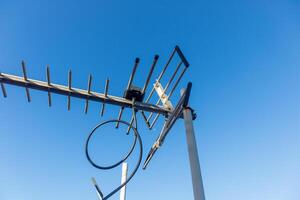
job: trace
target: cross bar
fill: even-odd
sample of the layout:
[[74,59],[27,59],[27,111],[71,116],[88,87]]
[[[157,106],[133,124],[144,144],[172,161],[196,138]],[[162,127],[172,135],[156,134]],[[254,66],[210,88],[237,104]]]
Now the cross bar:
[[[0,73],[0,83],[3,83],[32,89],[49,92],[72,97],[93,101],[99,102],[106,103],[119,106],[124,107],[132,108],[132,101],[128,100],[124,98],[110,95],[106,95],[101,93],[74,88],[72,87],[71,91],[68,86],[65,86],[51,83],[50,86],[47,82],[30,79],[26,79],[26,80],[22,77],[8,74]],[[157,113],[167,116],[171,114],[171,110],[166,109],[161,106],[140,102],[135,102],[135,108],[139,110]]]

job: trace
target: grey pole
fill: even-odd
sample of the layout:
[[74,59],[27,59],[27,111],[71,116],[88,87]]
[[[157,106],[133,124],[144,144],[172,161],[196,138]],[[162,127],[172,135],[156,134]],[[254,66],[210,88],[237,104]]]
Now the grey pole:
[[[125,161],[122,165],[122,171],[121,184],[125,183],[127,179],[128,165]],[[126,200],[126,185],[122,187],[120,191],[120,200]]]
[[205,200],[204,189],[202,179],[200,166],[197,147],[194,131],[193,124],[193,120],[192,113],[191,109],[187,107],[188,108],[184,108],[183,113],[184,120],[186,132],[186,136],[188,149],[190,165],[191,172],[192,178],[193,190],[194,196],[194,200]]

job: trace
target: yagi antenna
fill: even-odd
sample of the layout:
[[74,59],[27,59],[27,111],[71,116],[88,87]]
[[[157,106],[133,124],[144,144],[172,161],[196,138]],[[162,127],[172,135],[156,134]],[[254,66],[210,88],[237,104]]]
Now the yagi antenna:
[[[137,164],[132,173],[121,185],[105,196],[96,182],[94,178],[92,180],[97,192],[99,199],[106,200],[117,192],[128,183],[135,174],[141,164],[143,152],[142,140],[138,132],[136,112],[140,112],[144,121],[149,129],[153,129],[160,116],[164,115],[164,123],[161,131],[151,148],[144,162],[143,169],[146,169],[156,152],[163,144],[172,127],[179,118],[183,118],[185,122],[190,162],[195,200],[204,200],[204,192],[194,133],[192,122],[197,116],[188,105],[192,84],[190,81],[182,91],[179,100],[175,104],[172,97],[188,68],[189,64],[179,47],[176,45],[166,62],[162,67],[161,71],[156,79],[152,81],[152,76],[158,65],[159,56],[155,55],[146,78],[143,86],[139,87],[133,84],[134,78],[137,73],[137,69],[140,64],[140,59],[136,57],[133,68],[123,95],[115,96],[110,94],[109,89],[110,79],[106,79],[103,89],[103,93],[92,90],[92,75],[88,75],[87,85],[87,89],[81,89],[74,87],[74,82],[72,78],[72,70],[68,71],[68,81],[67,85],[56,84],[51,81],[50,68],[47,64],[46,71],[46,81],[33,80],[28,77],[26,66],[23,60],[21,64],[22,68],[22,76],[6,74],[0,72],[0,84],[3,97],[7,97],[7,91],[5,85],[13,85],[25,88],[27,101],[31,102],[32,98],[30,94],[30,90],[38,90],[47,92],[48,96],[48,106],[52,107],[52,93],[67,97],[67,110],[70,111],[71,107],[71,98],[79,98],[85,101],[84,113],[87,114],[91,102],[101,102],[101,106],[100,115],[103,116],[106,109],[106,104],[114,105],[120,107],[119,113],[116,119],[109,120],[97,125],[89,135],[85,148],[87,159],[94,167],[107,170],[118,166],[129,157],[138,143],[140,153]],[[134,135],[134,142],[131,149],[125,158],[113,165],[106,167],[100,166],[93,162],[88,152],[88,144],[95,130],[108,123],[114,123],[117,129],[120,123],[127,126],[127,134]],[[132,116],[129,122],[122,120],[123,113],[126,108],[130,108]],[[147,96],[147,89],[152,82],[153,86]],[[161,81],[167,79],[166,84]],[[165,75],[171,71],[170,76]],[[149,102],[156,102],[155,104]]]

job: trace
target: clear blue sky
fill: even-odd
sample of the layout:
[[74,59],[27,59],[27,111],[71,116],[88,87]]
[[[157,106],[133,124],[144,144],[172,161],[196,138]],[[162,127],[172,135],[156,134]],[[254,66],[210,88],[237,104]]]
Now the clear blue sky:
[[[142,57],[136,84],[142,84],[154,54],[161,54],[158,67],[162,67],[175,44],[180,45],[191,64],[184,81],[192,80],[193,86],[191,105],[198,113],[195,126],[206,195],[208,200],[300,200],[300,10],[300,4],[298,0],[278,1],[255,0],[251,1],[169,1],[164,0],[144,1],[57,1],[28,1],[0,0],[0,68],[2,72],[21,75],[21,60],[26,59],[29,77],[45,80],[45,65],[50,64],[53,83],[66,84],[68,68],[73,70],[74,86],[86,89],[88,73],[94,74],[93,90],[102,91],[107,77],[111,80],[112,95],[123,95],[135,56]],[[0,156],[0,199],[5,200],[98,199],[89,178],[94,175],[106,194],[120,181],[120,168],[107,173],[93,168],[86,159],[84,153],[84,143],[88,133],[99,121],[117,117],[118,108],[108,106],[105,118],[99,116],[100,104],[92,103],[88,115],[83,114],[84,101],[72,99],[72,109],[69,113],[66,108],[67,98],[53,95],[53,107],[48,109],[46,93],[32,91],[32,103],[27,103],[24,89],[7,86],[8,99],[0,98]],[[147,171],[140,170],[128,186],[128,200],[169,199],[177,200],[192,199],[192,191],[183,122],[179,121],[162,147],[152,161]],[[116,160],[129,145],[130,139],[116,131],[99,136],[94,145],[97,160],[106,163]],[[146,153],[159,132],[159,127],[150,133],[140,119],[139,125]],[[125,118],[129,120],[129,110]],[[117,194],[111,199],[119,199]],[[132,159],[129,167],[135,163]]]

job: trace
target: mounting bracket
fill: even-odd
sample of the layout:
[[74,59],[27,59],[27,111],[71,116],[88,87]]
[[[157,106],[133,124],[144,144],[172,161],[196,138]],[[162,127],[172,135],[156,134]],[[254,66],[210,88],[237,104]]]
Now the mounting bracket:
[[163,107],[170,110],[173,110],[173,106],[171,102],[169,101],[168,97],[165,93],[165,89],[164,89],[159,81],[156,81],[154,84],[155,91],[156,91],[160,99],[163,104]]

